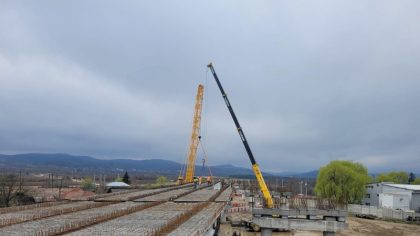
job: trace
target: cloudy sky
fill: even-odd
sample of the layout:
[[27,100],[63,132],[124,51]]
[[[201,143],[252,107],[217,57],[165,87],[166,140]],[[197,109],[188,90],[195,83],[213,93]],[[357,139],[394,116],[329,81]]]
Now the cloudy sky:
[[[206,86],[201,133],[210,165],[230,164],[251,168],[250,163],[229,113],[211,74],[205,66],[212,62],[247,137],[257,162],[263,171],[309,171],[317,169],[335,159],[358,161],[367,166],[370,172],[405,171],[420,172],[420,1],[408,1],[204,1],[29,1],[1,0],[0,5],[0,154],[29,153],[65,153],[107,159],[145,159],[160,158],[181,162],[189,142],[196,92],[199,84]],[[200,164],[204,154],[199,150],[196,163]]]

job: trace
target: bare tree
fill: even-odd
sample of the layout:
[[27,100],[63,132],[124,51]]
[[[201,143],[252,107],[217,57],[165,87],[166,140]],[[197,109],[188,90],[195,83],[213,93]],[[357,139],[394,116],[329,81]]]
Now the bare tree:
[[8,174],[2,173],[4,174],[0,174],[0,201],[4,207],[9,207],[12,201],[20,194],[25,194],[23,193],[27,191],[22,188],[23,182],[23,180],[20,175],[18,176],[14,174]]

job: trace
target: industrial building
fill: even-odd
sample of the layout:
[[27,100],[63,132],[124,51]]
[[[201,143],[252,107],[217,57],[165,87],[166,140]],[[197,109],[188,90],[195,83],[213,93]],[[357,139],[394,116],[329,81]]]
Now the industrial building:
[[420,185],[395,184],[392,182],[383,182],[381,183],[374,183],[366,184],[366,188],[367,192],[363,200],[363,204],[372,206],[385,207],[396,209],[408,209],[413,210],[416,212],[420,212]]

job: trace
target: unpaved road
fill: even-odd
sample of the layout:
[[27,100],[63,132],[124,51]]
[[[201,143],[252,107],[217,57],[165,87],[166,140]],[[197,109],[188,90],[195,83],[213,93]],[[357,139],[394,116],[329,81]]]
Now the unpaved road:
[[[349,229],[336,234],[338,236],[420,236],[420,226],[401,223],[396,223],[379,220],[372,220],[364,219],[353,217],[347,217],[346,220],[349,224]],[[221,236],[231,236],[234,231],[241,232],[241,236],[248,236],[261,235],[260,231],[256,233],[254,232],[247,231],[243,228],[235,227],[231,227],[230,222],[221,225]],[[296,231],[292,232],[273,232],[272,236],[286,236],[290,235],[301,236],[322,236],[322,232],[302,231]],[[235,221],[251,219],[251,213],[247,212],[237,212],[233,213],[228,213],[228,217],[232,218]]]
[[348,217],[347,221],[349,224],[349,229],[337,234],[339,236],[363,236],[367,235],[378,236],[420,236],[420,225],[413,225],[401,223],[396,223],[379,220],[370,220],[353,217]]

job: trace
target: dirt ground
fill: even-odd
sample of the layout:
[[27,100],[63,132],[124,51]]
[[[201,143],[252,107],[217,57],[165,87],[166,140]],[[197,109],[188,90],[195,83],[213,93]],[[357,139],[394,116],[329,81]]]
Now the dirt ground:
[[[346,220],[349,224],[349,229],[336,234],[338,236],[420,236],[420,225],[413,225],[402,223],[396,223],[379,220],[371,220],[352,217],[347,217]],[[247,231],[243,228],[237,227],[231,227],[230,221],[221,225],[220,236],[232,236],[233,232],[241,233],[241,236],[248,236],[261,235],[260,232]],[[322,232],[302,231],[297,230],[293,232],[273,232],[272,236],[286,236],[290,235],[301,236],[322,236]],[[234,221],[246,220],[250,220],[252,217],[251,213],[247,212],[236,212],[234,213],[228,213],[227,216]],[[233,203],[242,203],[246,202],[238,198],[234,198]]]
[[[362,219],[354,217],[347,217],[347,221],[349,224],[349,229],[336,234],[338,236],[420,236],[420,226],[416,225],[411,225],[402,223],[398,223],[388,222],[380,220],[372,220]],[[243,228],[237,227],[231,227],[230,222],[221,225],[221,235],[226,236],[231,236],[235,230],[238,234],[240,231],[242,236],[248,236],[261,235],[261,232],[255,232],[247,231]],[[290,235],[301,236],[322,236],[322,232],[300,231],[298,230],[294,232],[273,232],[272,235],[275,236],[286,236]],[[232,213],[231,216],[237,218],[250,219],[251,213]]]

